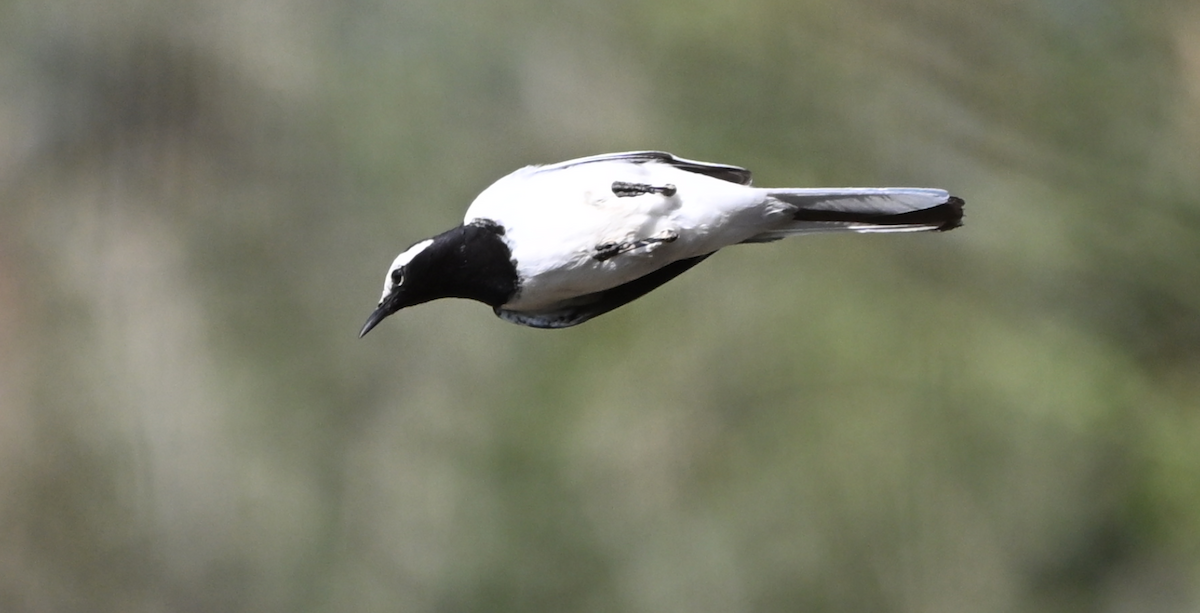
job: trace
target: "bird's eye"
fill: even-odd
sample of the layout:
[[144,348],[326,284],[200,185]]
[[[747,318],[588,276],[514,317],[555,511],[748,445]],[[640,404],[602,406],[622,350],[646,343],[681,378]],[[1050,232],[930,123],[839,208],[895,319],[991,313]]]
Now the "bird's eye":
[[395,269],[391,273],[391,280],[394,285],[401,285],[403,281],[404,276],[404,272],[403,267]]

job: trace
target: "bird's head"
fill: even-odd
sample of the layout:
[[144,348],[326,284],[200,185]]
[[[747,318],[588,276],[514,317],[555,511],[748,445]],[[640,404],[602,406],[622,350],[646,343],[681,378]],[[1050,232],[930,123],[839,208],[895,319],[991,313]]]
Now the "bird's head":
[[360,331],[360,338],[390,315],[404,308],[441,298],[464,298],[478,301],[495,307],[508,301],[517,292],[518,280],[510,249],[502,238],[504,231],[498,224],[487,220],[476,220],[415,244],[396,257],[386,274],[381,300]]
[[434,239],[427,239],[413,245],[395,258],[386,275],[382,294],[376,309],[371,313],[360,332],[360,338],[386,318],[401,309],[421,303],[437,297],[429,295],[423,279],[429,271],[430,263],[428,255],[421,257],[434,242]]

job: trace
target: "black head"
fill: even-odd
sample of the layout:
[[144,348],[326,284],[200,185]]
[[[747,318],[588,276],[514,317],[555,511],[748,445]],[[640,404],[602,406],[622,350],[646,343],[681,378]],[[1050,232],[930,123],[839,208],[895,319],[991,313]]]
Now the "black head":
[[503,239],[504,228],[489,220],[477,220],[417,243],[399,255],[390,267],[385,280],[383,294],[376,310],[369,317],[360,332],[360,338],[384,319],[401,309],[441,298],[465,298],[479,301],[494,307],[507,303],[518,290],[517,272],[510,249]]

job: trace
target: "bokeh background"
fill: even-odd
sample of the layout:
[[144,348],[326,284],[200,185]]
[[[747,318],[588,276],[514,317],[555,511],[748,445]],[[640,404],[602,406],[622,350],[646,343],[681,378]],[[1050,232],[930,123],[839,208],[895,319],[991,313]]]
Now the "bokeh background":
[[[1200,6],[1193,0],[744,0],[737,2],[467,0],[0,0],[0,612],[565,611],[1179,612],[1200,610]],[[480,304],[448,300],[403,311],[363,340],[355,338],[394,255],[410,244],[454,225],[479,190],[518,166],[626,149],[654,149],[753,168],[759,186],[943,186],[968,200],[967,226],[946,235],[822,236],[728,250],[638,302],[575,329],[550,332],[507,325]]]

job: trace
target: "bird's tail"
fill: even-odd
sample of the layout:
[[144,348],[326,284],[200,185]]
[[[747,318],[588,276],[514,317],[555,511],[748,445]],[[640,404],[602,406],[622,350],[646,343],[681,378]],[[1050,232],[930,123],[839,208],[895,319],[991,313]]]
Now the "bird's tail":
[[913,188],[855,188],[819,189],[768,189],[768,197],[794,207],[793,218],[782,226],[752,237],[744,242],[766,242],[793,235],[835,231],[880,232],[946,231],[961,226],[964,201],[939,189]]

